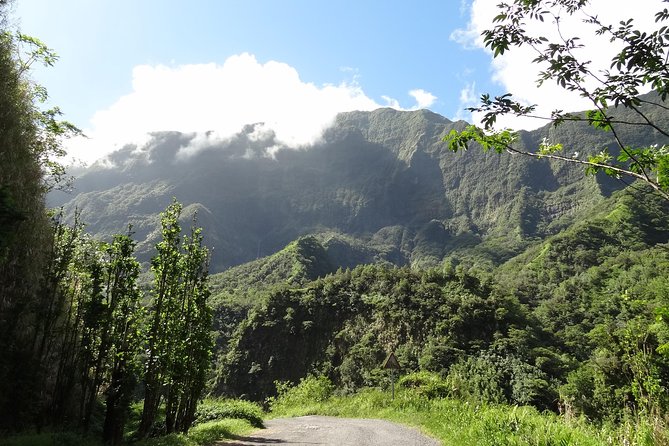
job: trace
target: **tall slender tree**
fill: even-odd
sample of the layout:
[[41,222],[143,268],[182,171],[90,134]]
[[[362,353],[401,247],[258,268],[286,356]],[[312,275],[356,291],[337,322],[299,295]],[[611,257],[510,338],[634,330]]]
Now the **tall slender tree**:
[[162,239],[157,246],[158,253],[152,260],[152,270],[154,274],[153,302],[150,311],[148,334],[148,355],[144,380],[145,384],[144,406],[138,434],[142,438],[150,433],[156,420],[158,408],[164,398],[166,405],[166,427],[168,432],[176,430],[186,431],[190,427],[194,413],[194,403],[200,395],[205,382],[199,378],[208,369],[212,343],[209,333],[211,329],[211,311],[207,305],[208,292],[207,283],[208,250],[203,247],[200,229],[193,228],[190,237],[181,238],[181,228],[179,223],[182,207],[175,199],[161,215]]
[[106,274],[107,284],[106,321],[103,339],[106,344],[107,359],[102,361],[106,387],[105,394],[106,411],[103,429],[103,438],[106,443],[115,445],[121,443],[127,413],[140,370],[138,359],[142,345],[142,328],[144,311],[141,302],[141,293],[137,285],[137,280],[140,270],[140,265],[134,255],[135,242],[127,235],[116,235],[111,244],[105,246],[104,250],[107,255]]
[[18,71],[15,57],[15,41],[12,34],[5,28],[6,1],[0,4],[0,111],[0,353],[3,359],[0,363],[0,412],[7,415],[0,417],[0,428],[16,428],[32,417],[34,407],[31,403],[39,391],[35,384],[37,371],[31,344],[34,333],[35,314],[33,313],[43,269],[47,262],[47,254],[43,248],[49,245],[50,233],[48,220],[45,213],[41,169],[33,151],[36,141],[36,130],[32,112],[33,108],[31,95],[26,91],[25,80]]
[[206,384],[206,373],[210,364],[213,341],[211,335],[212,311],[206,302],[210,293],[207,285],[208,273],[208,250],[202,246],[201,228],[195,228],[195,220],[191,229],[191,235],[184,237],[180,270],[182,274],[180,291],[181,311],[182,317],[176,320],[177,324],[174,331],[178,334],[173,350],[174,360],[169,382],[169,392],[166,404],[166,428],[168,432],[177,431],[187,432],[194,420],[196,405]]

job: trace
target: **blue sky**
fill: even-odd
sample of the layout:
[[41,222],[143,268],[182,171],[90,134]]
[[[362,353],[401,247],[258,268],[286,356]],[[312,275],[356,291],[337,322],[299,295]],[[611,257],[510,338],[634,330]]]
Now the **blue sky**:
[[[67,118],[86,131],[92,139],[72,145],[72,151],[87,162],[145,132],[154,130],[219,131],[222,137],[240,128],[244,120],[267,122],[288,143],[305,144],[313,140],[337,111],[391,106],[403,109],[428,108],[449,118],[473,119],[463,108],[473,104],[481,92],[501,93],[511,90],[531,102],[564,100],[559,92],[536,92],[528,54],[494,61],[476,36],[489,24],[499,0],[384,1],[370,0],[188,0],[16,0],[13,19],[23,32],[40,38],[61,56],[55,67],[35,70],[33,77],[48,88],[52,103],[61,106]],[[621,0],[593,0],[593,6],[623,14],[645,12],[651,18],[661,0],[643,0],[642,6]]]

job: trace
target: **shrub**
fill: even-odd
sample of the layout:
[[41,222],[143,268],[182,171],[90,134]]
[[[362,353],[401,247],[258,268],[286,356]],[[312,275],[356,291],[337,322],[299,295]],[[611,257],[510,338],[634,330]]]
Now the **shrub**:
[[270,406],[273,411],[279,406],[290,407],[297,407],[301,405],[311,405],[315,403],[323,402],[332,396],[334,390],[334,386],[330,380],[324,376],[310,376],[305,378],[301,379],[300,383],[294,386],[287,382],[275,382],[277,389],[277,397],[270,400]]
[[241,400],[219,399],[206,399],[197,407],[195,424],[200,424],[206,422],[225,419],[241,419],[246,420],[254,427],[263,427],[263,414],[262,410],[257,404],[247,401]]
[[522,405],[533,405],[540,409],[549,409],[557,396],[551,389],[545,374],[535,366],[530,364],[515,356],[502,356],[489,352],[483,352],[475,357],[469,357],[453,365],[448,374],[447,381],[452,390],[451,396],[467,401],[477,401],[481,400],[489,403],[498,404],[508,403]]
[[489,358],[480,356],[478,357],[470,357],[453,365],[450,369],[447,380],[452,390],[454,397],[467,401],[482,401],[490,403],[503,403],[507,402],[502,385],[503,377],[498,367]]
[[450,395],[450,387],[447,381],[441,378],[441,376],[435,373],[426,371],[417,372],[411,373],[402,377],[398,380],[398,386],[402,388],[412,389],[419,394],[431,399],[434,398],[446,397]]
[[[229,419],[224,420],[212,421],[200,424],[191,428],[188,434],[188,439],[198,445],[211,445],[215,444],[220,440],[224,438],[231,438],[240,432],[244,432],[248,426],[244,421]],[[257,427],[261,426],[253,426]]]

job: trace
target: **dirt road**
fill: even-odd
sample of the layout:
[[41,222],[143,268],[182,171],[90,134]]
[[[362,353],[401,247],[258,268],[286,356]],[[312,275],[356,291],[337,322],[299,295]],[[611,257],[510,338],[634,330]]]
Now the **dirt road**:
[[219,446],[252,446],[276,444],[286,446],[308,445],[335,446],[438,446],[439,442],[425,436],[416,430],[383,420],[367,419],[353,419],[317,416],[300,417],[269,420],[265,422],[266,428],[258,431],[249,436],[225,442],[218,443]]

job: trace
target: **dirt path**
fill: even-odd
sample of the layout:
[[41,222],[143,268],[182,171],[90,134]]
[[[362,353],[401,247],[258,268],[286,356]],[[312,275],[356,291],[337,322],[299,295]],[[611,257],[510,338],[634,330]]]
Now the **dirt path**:
[[383,420],[369,419],[353,419],[317,416],[305,416],[307,417],[287,418],[270,420],[265,422],[266,429],[257,431],[249,436],[218,443],[219,446],[242,446],[275,445],[294,446],[300,445],[345,446],[438,446],[440,442],[425,436],[416,430]]

